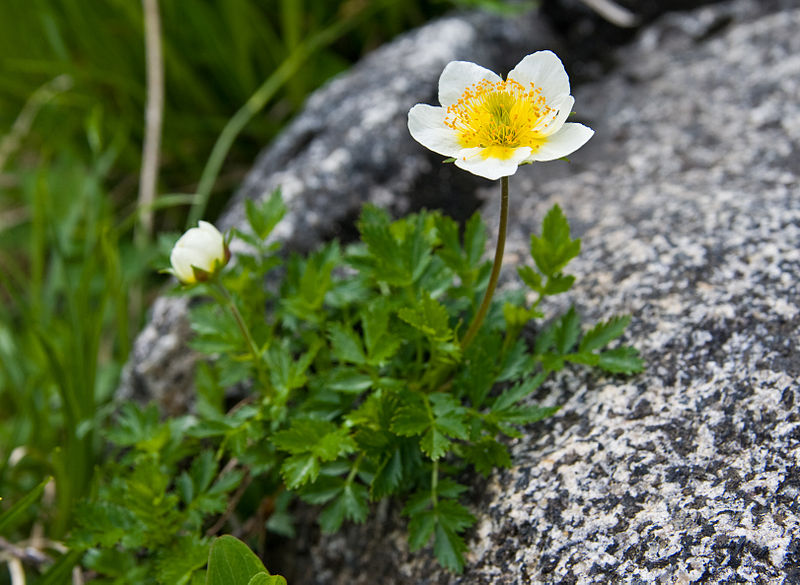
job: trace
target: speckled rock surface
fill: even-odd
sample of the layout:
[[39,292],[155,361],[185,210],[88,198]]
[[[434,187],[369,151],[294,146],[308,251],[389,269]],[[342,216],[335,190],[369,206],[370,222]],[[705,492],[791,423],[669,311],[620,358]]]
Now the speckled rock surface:
[[[307,250],[329,237],[351,238],[354,234],[352,224],[364,202],[370,201],[399,214],[423,206],[446,207],[452,216],[466,218],[480,204],[474,194],[482,180],[440,163],[442,158],[419,147],[407,133],[407,112],[414,103],[436,99],[436,81],[446,63],[457,58],[474,61],[499,70],[509,70],[526,53],[543,48],[561,49],[556,37],[535,13],[511,19],[484,13],[470,13],[435,21],[371,53],[353,69],[312,94],[300,115],[260,157],[218,225],[221,229],[244,225],[244,199],[261,200],[280,187],[289,211],[274,233],[293,250]],[[186,346],[189,332],[186,322],[186,301],[162,296],[154,305],[150,322],[136,340],[117,395],[121,398],[155,399],[170,413],[183,409],[191,396],[194,358]],[[170,342],[154,341],[167,335]]]
[[[572,302],[591,320],[625,312],[634,315],[626,340],[641,349],[648,372],[630,379],[596,376],[575,368],[550,383],[539,399],[565,405],[556,416],[536,426],[512,446],[516,467],[475,485],[470,502],[479,520],[469,540],[468,566],[461,577],[439,570],[429,553],[409,555],[397,513],[320,541],[308,550],[309,568],[297,582],[325,584],[389,584],[800,583],[800,228],[800,11],[794,2],[769,3],[745,0],[661,19],[618,55],[619,70],[606,80],[584,86],[575,93],[579,118],[598,130],[594,139],[571,162],[524,167],[513,177],[507,282],[511,282],[513,264],[525,258],[528,239],[549,207],[558,201],[583,237],[584,251],[571,267],[579,282],[562,304]],[[486,189],[486,218],[494,226],[498,193]]]

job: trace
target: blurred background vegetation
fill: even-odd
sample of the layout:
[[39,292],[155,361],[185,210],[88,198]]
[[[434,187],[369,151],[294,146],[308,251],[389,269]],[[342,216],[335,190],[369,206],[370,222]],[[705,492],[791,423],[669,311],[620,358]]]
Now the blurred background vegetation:
[[[140,231],[138,206],[148,86],[145,53],[145,22],[143,4],[135,0],[1,0],[0,5],[0,498],[0,584],[10,582],[2,563],[11,556],[10,547],[29,544],[50,550],[69,531],[72,503],[85,492],[103,449],[101,431],[121,369],[149,302],[165,280],[154,272],[163,265],[174,235],[163,236],[161,248],[149,230]],[[504,10],[504,0],[165,0],[159,3],[165,95],[154,212],[155,234],[182,231],[188,219],[216,217],[258,153],[297,112],[308,94],[377,45],[456,6]],[[25,508],[7,512],[28,493]],[[50,475],[56,480],[46,489],[36,489]]]

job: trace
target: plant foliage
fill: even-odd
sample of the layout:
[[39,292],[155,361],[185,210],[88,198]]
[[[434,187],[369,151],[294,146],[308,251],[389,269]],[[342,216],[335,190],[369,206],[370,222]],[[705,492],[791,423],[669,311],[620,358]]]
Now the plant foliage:
[[[277,193],[262,205],[247,206],[251,231],[235,233],[251,247],[221,275],[222,281],[193,287],[193,294],[205,292],[221,301],[193,309],[194,346],[210,356],[199,371],[196,415],[160,422],[154,410],[126,407],[111,438],[122,450],[109,471],[113,481],[97,486],[94,496],[80,509],[81,529],[73,534],[73,545],[91,551],[92,567],[100,571],[125,549],[152,561],[151,573],[159,583],[186,583],[202,568],[208,544],[204,531],[212,520],[227,512],[231,494],[255,480],[264,491],[259,496],[276,501],[282,493],[320,507],[319,522],[324,532],[336,532],[344,522],[364,522],[374,502],[390,497],[403,503],[412,551],[430,545],[443,567],[462,571],[468,531],[476,521],[463,499],[469,472],[485,473],[513,464],[504,437],[519,437],[524,426],[555,414],[559,407],[533,403],[531,397],[550,375],[568,362],[593,366],[612,374],[640,371],[642,364],[632,347],[606,347],[623,334],[628,317],[613,318],[585,330],[574,308],[542,325],[541,300],[568,290],[574,279],[563,270],[580,249],[580,240],[571,238],[566,218],[556,205],[545,217],[541,235],[531,237],[531,264],[518,270],[536,301],[528,303],[518,294],[496,300],[474,344],[462,345],[460,338],[482,297],[490,266],[481,259],[487,233],[477,214],[461,229],[452,219],[428,210],[393,222],[378,207],[366,206],[358,223],[362,240],[344,248],[333,242],[306,256],[283,257],[268,236],[285,211]],[[221,398],[231,385],[249,383],[248,396],[226,412]],[[242,336],[227,304],[232,301],[250,332]],[[285,498],[278,529],[292,533]],[[522,330],[536,330],[535,342],[527,342]],[[219,286],[229,291],[229,301],[218,293]]]

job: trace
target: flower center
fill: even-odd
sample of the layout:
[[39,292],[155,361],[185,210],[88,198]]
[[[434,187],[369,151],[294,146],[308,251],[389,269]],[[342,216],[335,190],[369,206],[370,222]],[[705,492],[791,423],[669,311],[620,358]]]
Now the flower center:
[[479,147],[485,149],[484,154],[499,158],[507,158],[512,155],[513,149],[526,146],[536,150],[546,137],[541,133],[553,119],[554,110],[548,106],[540,88],[531,83],[529,89],[513,79],[495,82],[483,80],[468,87],[456,103],[448,107],[445,124],[457,132],[459,143],[465,148]]

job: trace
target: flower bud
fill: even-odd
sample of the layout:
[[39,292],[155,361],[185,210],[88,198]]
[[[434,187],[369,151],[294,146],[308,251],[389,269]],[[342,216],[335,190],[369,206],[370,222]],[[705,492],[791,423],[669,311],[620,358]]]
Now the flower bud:
[[226,265],[230,257],[230,251],[226,245],[222,234],[210,223],[203,221],[199,221],[198,227],[192,228],[185,232],[179,239],[174,246],[170,256],[171,272],[184,284],[193,284],[199,281],[207,280],[216,274],[220,269]]

